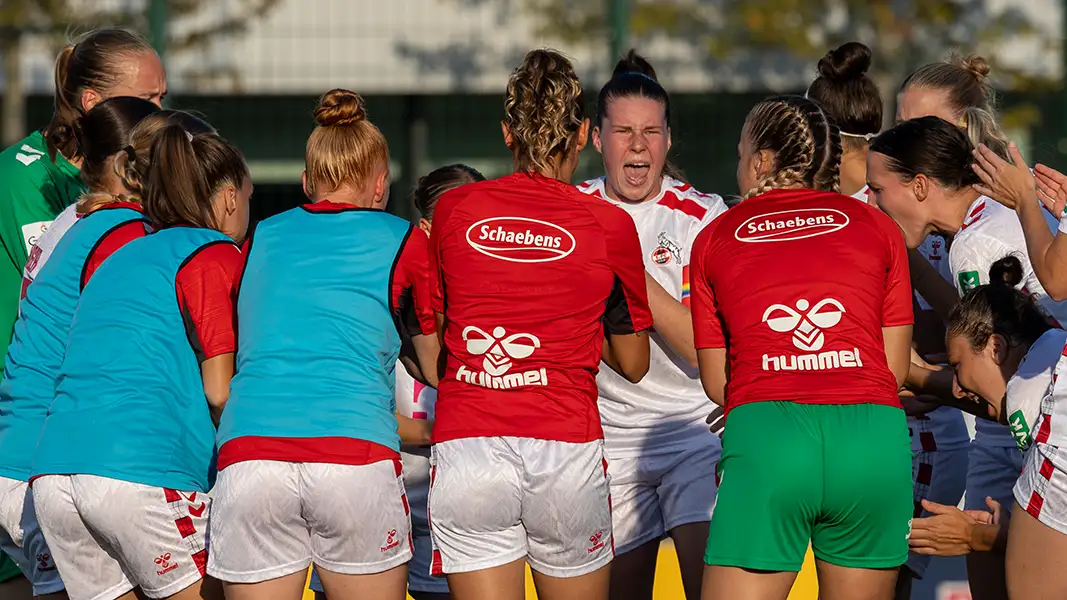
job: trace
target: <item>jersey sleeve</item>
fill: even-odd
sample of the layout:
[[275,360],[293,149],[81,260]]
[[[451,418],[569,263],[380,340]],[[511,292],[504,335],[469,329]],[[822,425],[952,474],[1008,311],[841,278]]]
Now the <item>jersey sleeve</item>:
[[200,362],[224,354],[234,352],[236,347],[236,299],[239,280],[244,266],[244,257],[235,244],[222,242],[208,245],[199,250],[178,272],[176,284],[179,304],[190,343]]
[[606,212],[609,216],[602,221],[605,231],[608,261],[614,274],[614,282],[612,291],[608,299],[604,317],[605,331],[610,334],[624,335],[646,330],[652,327],[653,321],[648,302],[644,265],[640,242],[634,222],[626,213],[616,207],[608,206]]
[[983,234],[972,234],[963,239],[957,239],[951,248],[949,259],[953,277],[953,281],[961,297],[980,285],[989,284],[989,270],[993,262],[1012,253],[1010,249],[997,239]]
[[727,210],[726,205],[718,196],[714,196],[713,201],[709,207],[703,219],[692,229],[683,249],[682,262],[682,281],[681,304],[691,308],[691,269],[693,249],[700,233]]
[[714,224],[704,229],[697,237],[692,250],[692,260],[689,266],[692,274],[692,316],[694,332],[694,342],[697,349],[724,348],[727,346],[724,326],[717,305],[714,289],[709,280],[708,271],[714,263],[709,256],[715,229]]
[[888,246],[888,257],[887,274],[881,327],[896,327],[914,324],[913,297],[908,260],[907,249],[901,230],[886,217],[882,222],[883,229]]
[[443,239],[449,234],[451,216],[456,204],[461,197],[465,197],[465,192],[461,186],[442,195],[435,208],[433,225],[428,242],[428,287],[431,311],[437,313],[445,313],[445,302],[442,266],[440,260],[440,253]]
[[409,335],[434,335],[436,331],[434,315],[429,298],[428,249],[428,239],[420,229],[412,229],[399,251],[392,279],[391,300],[399,322],[403,325]]
[[124,223],[117,226],[104,234],[90,252],[83,267],[80,284],[83,289],[99,266],[116,251],[131,241],[147,235],[144,221],[138,220]]

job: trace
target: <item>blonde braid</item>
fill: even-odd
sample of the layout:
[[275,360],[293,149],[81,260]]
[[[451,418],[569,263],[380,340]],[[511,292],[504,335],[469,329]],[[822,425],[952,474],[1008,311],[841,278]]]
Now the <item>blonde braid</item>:
[[774,173],[766,177],[744,195],[745,199],[774,190],[801,186],[818,190],[838,191],[841,145],[839,133],[814,102],[798,97],[783,96],[763,101],[750,112],[744,130],[755,151],[772,150],[775,156]]

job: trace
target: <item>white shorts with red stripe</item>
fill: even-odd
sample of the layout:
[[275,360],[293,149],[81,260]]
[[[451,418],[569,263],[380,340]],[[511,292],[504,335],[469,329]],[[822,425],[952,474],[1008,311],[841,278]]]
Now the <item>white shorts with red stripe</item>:
[[1014,496],[1017,503],[1039,522],[1061,533],[1067,534],[1067,451],[1044,443],[1035,443],[1027,452],[1024,468],[1014,488]]
[[168,597],[198,582],[204,575],[207,560],[206,533],[211,500],[206,494],[178,491],[89,475],[49,475],[34,480],[32,488],[37,517],[71,600],[113,600],[138,586],[148,598]]
[[210,575],[223,581],[235,583],[258,583],[306,570],[311,564],[334,573],[354,575],[379,573],[407,563],[412,555],[409,508],[404,487],[400,459],[361,465],[317,463],[297,463],[257,460],[236,463],[220,471],[213,493],[214,503],[210,532],[212,548],[208,569]]
[[614,556],[610,488],[602,441],[571,443],[518,437],[462,438],[433,446],[429,503],[429,521],[434,550],[432,568],[435,575],[462,573],[487,569],[525,558],[533,570],[552,577],[567,578],[588,574],[610,563]]

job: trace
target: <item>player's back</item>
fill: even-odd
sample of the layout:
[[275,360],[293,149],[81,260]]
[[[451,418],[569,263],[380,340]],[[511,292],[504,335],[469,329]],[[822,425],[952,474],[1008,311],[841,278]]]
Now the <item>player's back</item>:
[[[694,286],[709,286],[730,348],[732,370],[728,394],[729,407],[758,400],[785,400],[821,403],[897,403],[895,384],[886,364],[881,328],[911,323],[911,302],[906,257],[898,228],[882,212],[845,195],[807,190],[775,190],[742,202],[708,226],[694,244]],[[896,275],[907,289],[897,294],[887,282]],[[898,299],[889,318],[890,295]]]
[[[601,437],[594,377],[600,361],[605,316],[609,323],[634,321],[631,310],[642,310],[643,301],[626,301],[633,291],[626,283],[628,272],[620,275],[620,255],[632,253],[639,271],[638,241],[632,219],[619,209],[582,193],[570,185],[538,175],[519,173],[498,179],[466,185],[445,195],[437,205],[430,251],[436,307],[443,308],[447,318],[445,338],[449,358],[438,406],[463,403],[469,408],[464,424],[448,417],[455,412],[440,409],[434,431],[436,440],[479,435],[519,435],[584,442]],[[609,305],[609,297],[622,300]]]

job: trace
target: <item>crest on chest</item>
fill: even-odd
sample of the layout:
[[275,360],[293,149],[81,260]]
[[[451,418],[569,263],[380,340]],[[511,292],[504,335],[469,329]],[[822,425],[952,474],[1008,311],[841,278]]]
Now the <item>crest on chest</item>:
[[680,263],[681,259],[681,247],[667,236],[667,232],[661,232],[657,239],[657,245],[650,254],[651,262],[657,265],[664,266],[672,263],[672,261]]

